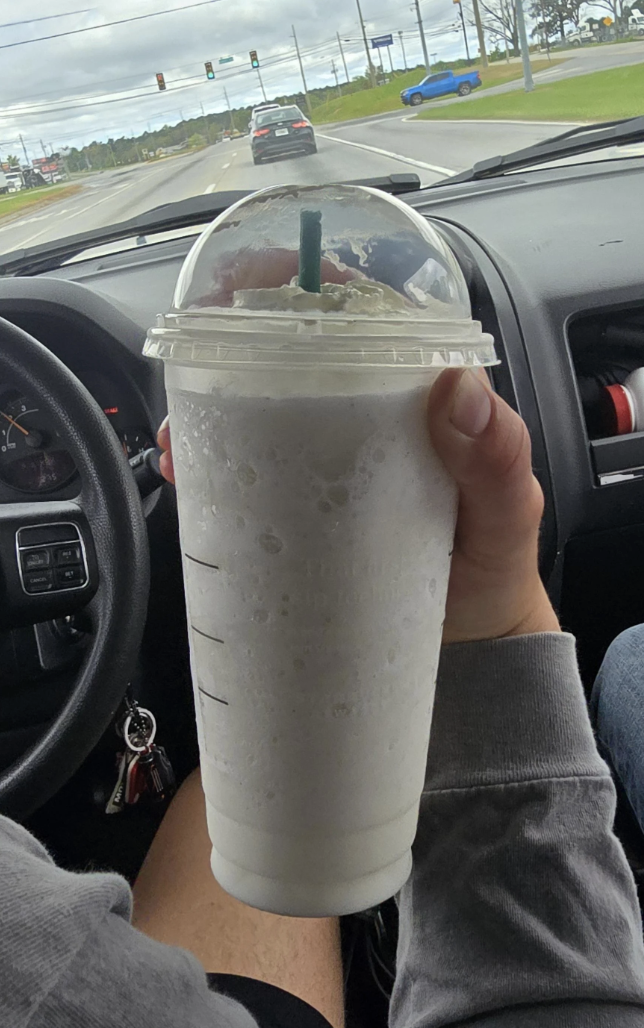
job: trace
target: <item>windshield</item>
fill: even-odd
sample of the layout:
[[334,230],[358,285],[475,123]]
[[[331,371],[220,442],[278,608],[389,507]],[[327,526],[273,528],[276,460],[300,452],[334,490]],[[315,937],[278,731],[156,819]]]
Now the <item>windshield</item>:
[[[273,0],[95,0],[86,8],[76,0],[25,0],[17,7],[5,1],[0,45],[3,67],[0,144],[0,256],[92,232],[92,245],[114,225],[157,208],[167,212],[172,202],[233,191],[250,191],[281,183],[343,182],[415,173],[423,186],[435,185],[491,157],[531,147],[586,122],[639,115],[644,87],[644,10],[611,0],[581,5],[524,4],[530,61],[524,69],[515,5],[504,0],[485,0],[479,34],[467,5],[385,5],[377,0],[346,4],[346,0]],[[641,140],[631,139],[627,146],[597,149],[566,161],[638,158],[644,153]],[[276,124],[291,119],[312,125]],[[278,103],[278,110],[256,109]]]
[[256,121],[258,127],[274,124],[283,121],[302,117],[301,112],[295,107],[284,107],[257,115]]

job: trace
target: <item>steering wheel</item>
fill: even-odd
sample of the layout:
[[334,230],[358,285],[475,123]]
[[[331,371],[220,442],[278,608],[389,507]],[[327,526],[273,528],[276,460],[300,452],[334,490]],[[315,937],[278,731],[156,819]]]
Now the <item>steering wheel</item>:
[[59,618],[86,606],[94,624],[83,661],[67,700],[41,736],[14,764],[0,774],[0,812],[21,821],[46,801],[71,777],[99,740],[113,718],[134,670],[146,618],[149,583],[149,554],[146,528],[140,498],[128,463],[102,410],[70,370],[36,339],[0,317],[0,381],[6,381],[40,402],[73,458],[80,477],[80,492],[76,499],[23,502],[0,504],[0,627],[4,629]]

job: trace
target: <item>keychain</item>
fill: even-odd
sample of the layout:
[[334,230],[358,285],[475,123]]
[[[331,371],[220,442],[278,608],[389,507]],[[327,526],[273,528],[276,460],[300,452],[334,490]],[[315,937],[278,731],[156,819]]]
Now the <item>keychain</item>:
[[120,813],[125,806],[136,805],[142,798],[153,804],[167,802],[176,792],[176,780],[172,766],[164,748],[155,743],[157,726],[155,717],[148,709],[139,707],[138,703],[127,693],[125,700],[125,712],[117,726],[117,731],[125,743],[125,750],[117,755],[117,781],[106,807],[106,814]]

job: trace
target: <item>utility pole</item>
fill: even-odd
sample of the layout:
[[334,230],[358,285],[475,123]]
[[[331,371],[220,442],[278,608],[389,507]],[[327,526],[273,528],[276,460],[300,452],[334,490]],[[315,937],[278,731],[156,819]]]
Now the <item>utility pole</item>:
[[29,160],[26,149],[22,134],[19,134],[19,136],[23,151],[25,159],[26,165],[29,166]]
[[308,92],[304,69],[294,25],[292,25],[292,32],[295,44],[298,60],[302,78],[305,100],[309,116],[310,117],[312,113],[311,105]]
[[415,5],[420,36],[425,64],[427,73],[431,75],[431,65],[429,57],[420,7],[420,0],[415,0]]
[[375,88],[376,84],[376,76],[374,67],[372,61],[366,33],[365,23],[363,18],[360,4],[360,0],[356,0],[364,44],[368,65],[370,80],[371,84],[371,88]]
[[402,30],[399,31],[400,44],[402,49],[403,59],[405,71],[407,71],[408,67],[405,48],[404,39],[404,35]]
[[524,88],[525,92],[530,92],[534,90],[534,83],[532,73],[526,28],[525,18],[522,0],[515,0],[516,19],[523,67],[524,79]]
[[338,31],[336,34],[340,52],[344,68],[345,76],[347,84],[349,84],[350,80],[345,56],[340,36]]
[[204,109],[203,102],[200,102],[201,111],[206,135],[207,142],[210,144],[212,142],[210,134],[210,129],[205,113]]
[[341,98],[342,92],[338,77],[337,68],[334,58],[332,61],[332,72],[335,78],[336,86],[338,94]]
[[462,6],[461,0],[455,0],[458,4],[465,46],[467,62],[470,66],[471,61],[467,36],[466,27]]
[[48,156],[42,139],[40,139],[40,144],[45,158],[46,160]]
[[224,94],[230,118],[231,131],[233,134],[236,130],[233,113],[231,107],[229,99],[226,88],[224,86]]
[[472,0],[473,11],[477,33],[482,67],[487,69],[488,65],[488,61],[484,34],[478,0]]

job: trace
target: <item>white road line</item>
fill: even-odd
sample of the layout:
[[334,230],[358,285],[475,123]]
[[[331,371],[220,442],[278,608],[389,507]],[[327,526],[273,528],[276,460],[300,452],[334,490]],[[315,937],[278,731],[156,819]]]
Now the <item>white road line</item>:
[[230,167],[231,162],[228,162],[222,166],[222,170],[225,170]]
[[210,194],[214,192],[217,188],[217,183],[215,182],[210,185],[204,190],[204,194]]
[[325,135],[318,132],[317,135],[329,140],[358,148],[378,154],[410,165],[428,170],[440,175],[446,177],[456,174],[455,170],[432,164],[407,157],[393,152],[369,145],[346,140],[336,137]]
[[[557,121],[542,121],[534,119],[530,120],[508,119],[442,119],[436,119],[436,124],[461,125],[520,125],[537,127],[542,126],[551,126],[555,127],[560,126],[566,127],[571,126],[575,127],[581,123],[577,122]],[[402,118],[401,120],[410,123],[414,123],[419,125],[432,123],[430,119],[418,119],[415,115]]]
[[[76,217],[94,208],[107,200],[112,199],[129,187],[125,186],[122,188],[83,208],[69,212],[71,216]],[[36,239],[47,231],[47,226],[37,233],[26,239],[20,241],[20,247],[24,247],[29,243]],[[0,231],[13,228],[16,225],[9,223],[5,229],[0,229]],[[54,214],[58,212],[52,211]]]

